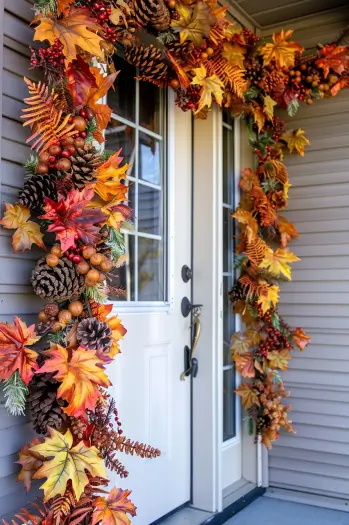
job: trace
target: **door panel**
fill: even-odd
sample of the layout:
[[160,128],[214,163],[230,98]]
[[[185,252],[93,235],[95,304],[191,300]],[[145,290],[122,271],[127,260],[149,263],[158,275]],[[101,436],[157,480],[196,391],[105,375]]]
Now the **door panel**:
[[184,346],[190,343],[190,318],[184,318],[181,313],[181,301],[184,296],[190,297],[190,282],[184,283],[181,277],[181,269],[184,264],[190,265],[191,247],[191,117],[176,109],[172,100],[169,109],[169,122],[168,187],[167,191],[168,225],[167,241],[168,302],[162,304],[138,303],[124,308],[122,302],[114,302],[114,311],[119,314],[128,331],[122,345],[122,354],[114,361],[112,374],[113,390],[125,434],[130,438],[161,449],[161,457],[154,459],[143,459],[120,454],[120,459],[129,472],[128,478],[122,480],[114,475],[114,485],[132,490],[132,499],[137,507],[137,517],[132,520],[133,525],[148,525],[186,502],[190,499],[190,380],[180,381],[184,365]]

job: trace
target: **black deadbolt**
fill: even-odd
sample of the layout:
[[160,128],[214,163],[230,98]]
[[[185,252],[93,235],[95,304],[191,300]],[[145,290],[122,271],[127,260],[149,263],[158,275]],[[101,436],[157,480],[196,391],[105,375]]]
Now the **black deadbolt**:
[[182,268],[181,275],[182,275],[182,279],[186,284],[192,277],[192,270],[186,265],[185,264]]

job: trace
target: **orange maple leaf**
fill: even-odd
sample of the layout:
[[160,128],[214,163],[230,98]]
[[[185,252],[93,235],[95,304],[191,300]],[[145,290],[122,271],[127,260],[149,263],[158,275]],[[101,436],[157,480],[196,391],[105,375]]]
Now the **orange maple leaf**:
[[42,41],[47,40],[52,44],[57,39],[62,43],[66,66],[77,57],[79,47],[92,55],[104,59],[104,54],[100,45],[103,40],[97,33],[100,29],[100,25],[98,24],[96,19],[90,17],[91,13],[88,9],[80,8],[72,8],[66,16],[61,19],[37,17],[40,23],[35,30],[34,40]]
[[13,238],[12,244],[15,252],[22,251],[30,249],[33,243],[43,249],[46,249],[42,240],[43,234],[40,230],[40,225],[29,220],[30,216],[30,210],[22,205],[18,204],[13,205],[5,203],[6,210],[3,218],[0,223],[5,229],[16,229]]
[[75,0],[57,0],[57,14],[60,15],[62,14],[69,9],[72,4],[74,4]]
[[241,373],[242,377],[252,378],[255,377],[254,358],[252,353],[250,352],[249,352],[245,354],[235,354],[233,358],[236,364],[236,369]]
[[86,350],[80,346],[73,353],[69,360],[68,349],[56,344],[44,352],[49,358],[37,373],[43,373],[47,372],[56,374],[54,376],[61,384],[57,392],[57,396],[67,401],[69,405],[63,409],[68,415],[76,417],[82,416],[86,414],[86,410],[94,410],[97,401],[100,396],[99,386],[109,387],[112,384],[102,368],[103,364],[101,360],[96,358],[96,350]]
[[324,77],[326,79],[331,69],[337,73],[342,74],[344,70],[349,67],[349,46],[338,46],[335,44],[331,44],[325,46],[320,50],[322,57],[316,60],[315,64],[318,68],[323,69]]
[[94,191],[100,196],[102,200],[108,202],[116,196],[119,198],[124,199],[128,189],[121,181],[126,179],[126,173],[130,166],[130,165],[126,163],[122,166],[120,165],[124,158],[120,156],[121,149],[113,155],[97,169],[96,177],[97,181],[94,187]]
[[303,47],[295,42],[287,42],[294,32],[291,30],[286,31],[282,30],[279,32],[272,35],[273,43],[267,43],[261,50],[265,66],[271,64],[274,60],[278,69],[293,67],[295,60],[295,54],[303,52]]
[[311,341],[311,337],[310,337],[300,328],[296,328],[296,329],[293,333],[293,340],[294,342],[301,351],[305,349],[305,348]]
[[242,225],[241,228],[246,234],[247,238],[247,242],[252,242],[256,237],[258,233],[258,223],[256,219],[255,219],[250,211],[238,208],[232,215],[233,219],[234,218]]
[[243,383],[234,391],[239,395],[240,395],[242,399],[242,403],[246,411],[247,410],[249,409],[254,405],[260,406],[259,398],[257,393],[253,388],[251,384],[247,383]]
[[264,126],[266,119],[266,118],[263,107],[256,103],[252,106],[252,110],[254,118],[255,123],[256,123],[258,128],[258,132],[261,132]]
[[28,348],[40,339],[34,331],[35,325],[28,326],[16,316],[13,324],[5,323],[0,323],[0,379],[8,379],[17,370],[25,384],[28,385],[38,367],[36,360],[38,353]]
[[294,238],[299,237],[300,237],[300,235],[296,229],[293,223],[289,222],[285,217],[279,215],[277,219],[277,224],[279,231],[281,235],[281,243],[283,248],[286,248],[288,243]]
[[259,179],[256,173],[249,168],[242,170],[241,174],[241,178],[239,184],[240,189],[244,191],[244,192],[248,192],[252,191],[252,190],[255,185],[259,186]]
[[349,76],[343,76],[336,84],[335,83],[331,89],[331,94],[332,96],[336,96],[341,90],[347,87],[349,87]]
[[[90,71],[95,78],[97,87],[90,87],[88,84],[84,85],[80,85],[81,95],[83,98],[83,104],[88,106],[93,110],[100,132],[105,129],[111,117],[112,109],[106,104],[101,104],[97,102],[104,97],[113,85],[119,72],[115,72],[108,75],[103,75],[98,67],[90,67]],[[83,96],[84,87],[86,88]]]
[[17,481],[22,481],[24,485],[26,490],[29,491],[31,487],[31,482],[34,476],[37,471],[42,465],[45,458],[39,453],[31,450],[31,447],[44,442],[43,438],[34,437],[31,442],[27,444],[23,447],[18,454],[19,460],[15,463],[20,464],[22,468],[17,478]]
[[136,507],[128,497],[132,491],[127,490],[117,489],[114,487],[109,494],[107,500],[103,497],[97,497],[95,504],[95,509],[92,515],[92,521],[91,525],[95,525],[98,523],[102,525],[128,525],[131,523],[129,517],[126,515],[136,516]]

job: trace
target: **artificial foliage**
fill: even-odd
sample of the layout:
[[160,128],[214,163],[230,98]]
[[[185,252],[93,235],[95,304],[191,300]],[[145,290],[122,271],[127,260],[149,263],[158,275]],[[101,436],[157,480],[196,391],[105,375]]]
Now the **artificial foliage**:
[[119,342],[127,332],[107,301],[110,292],[119,297],[126,292],[113,286],[114,271],[125,262],[122,228],[128,227],[133,215],[127,203],[127,167],[119,153],[105,150],[103,133],[111,116],[111,108],[101,101],[123,71],[115,71],[113,57],[115,53],[137,68],[138,79],[175,90],[177,107],[205,119],[214,102],[246,120],[249,141],[255,153],[255,165],[243,171],[240,179],[241,201],[233,216],[240,228],[235,261],[240,274],[230,294],[235,312],[241,314],[246,329],[232,335],[231,356],[244,379],[237,391],[257,435],[268,448],[278,438],[280,427],[293,431],[280,372],[287,370],[293,347],[303,350],[311,339],[299,328],[289,328],[277,310],[281,281],[291,279],[291,264],[299,260],[287,245],[299,235],[294,225],[279,213],[286,208],[290,183],[283,159],[285,154],[303,154],[309,142],[303,130],[285,130],[284,122],[274,114],[276,107],[285,108],[293,117],[304,103],[311,104],[318,99],[335,96],[349,85],[349,48],[338,41],[319,47],[313,55],[305,56],[302,46],[292,40],[292,31],[280,31],[264,42],[247,28],[242,28],[229,20],[225,9],[212,0],[37,0],[33,24],[36,47],[31,49],[30,67],[41,70],[41,82],[24,79],[29,91],[21,118],[31,133],[27,141],[33,151],[25,165],[23,186],[14,205],[7,202],[2,227],[14,230],[13,247],[16,252],[30,249],[33,244],[47,251],[32,270],[33,290],[45,300],[36,325],[28,326],[16,316],[13,323],[0,323],[0,378],[4,383],[6,406],[12,415],[24,413],[26,400],[38,435],[19,452],[19,478],[28,490],[34,478],[42,481],[43,497],[18,513],[12,524],[28,522],[38,525],[91,525],[128,524],[137,509],[129,498],[130,492],[112,488],[108,494],[107,468],[126,478],[128,473],[120,460],[121,452],[149,459],[161,454],[156,448],[125,438],[115,403],[106,390],[111,383],[106,368],[120,354]]

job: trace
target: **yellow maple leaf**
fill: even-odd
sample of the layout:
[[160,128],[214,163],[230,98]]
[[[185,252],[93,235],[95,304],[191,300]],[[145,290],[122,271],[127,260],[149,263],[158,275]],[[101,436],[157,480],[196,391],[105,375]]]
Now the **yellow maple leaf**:
[[100,45],[104,40],[96,33],[100,30],[100,26],[95,19],[90,17],[90,11],[83,8],[72,8],[65,18],[60,19],[39,17],[40,22],[35,31],[34,40],[44,41],[48,40],[52,45],[57,38],[63,46],[63,50],[66,66],[77,57],[78,47],[93,55],[103,59],[104,55]]
[[0,223],[5,229],[16,229],[16,230],[13,236],[13,240],[12,244],[15,252],[22,251],[29,249],[33,243],[41,248],[46,249],[42,240],[43,238],[43,234],[40,230],[40,225],[29,220],[30,216],[30,210],[22,205],[18,204],[13,205],[5,203],[6,210],[3,218]]
[[273,43],[268,43],[262,47],[261,52],[264,62],[264,66],[268,65],[275,61],[276,66],[280,69],[284,67],[288,68],[293,66],[295,61],[295,55],[298,51],[300,54],[303,50],[302,46],[295,42],[287,42],[294,32],[291,30],[286,31],[282,30],[279,32],[272,35]]
[[259,303],[262,307],[263,315],[268,310],[269,310],[271,306],[276,306],[277,303],[279,299],[278,295],[280,290],[278,285],[272,285],[267,288],[267,292],[265,295],[261,295],[258,300],[258,305]]
[[268,95],[264,97],[264,105],[263,110],[265,114],[269,120],[272,120],[274,115],[274,106],[278,105],[277,104],[277,102],[272,99],[269,95]]
[[197,2],[194,8],[181,2],[176,2],[176,11],[178,12],[179,16],[178,20],[172,19],[171,26],[174,31],[180,33],[180,42],[181,44],[187,40],[192,41],[196,47],[200,47],[203,42],[203,37],[208,35],[212,26],[216,23],[216,18],[210,11],[210,7],[203,2]]
[[195,113],[199,112],[205,107],[211,108],[212,103],[212,96],[214,96],[216,101],[218,105],[221,105],[222,103],[224,84],[216,74],[207,77],[207,72],[205,66],[201,65],[201,68],[194,68],[193,71],[195,75],[191,83],[191,84],[196,85],[202,86],[198,107]]
[[244,333],[239,332],[235,332],[237,333],[234,333],[231,339],[231,343],[230,350],[233,355],[238,354],[244,354],[248,352],[251,346],[249,337]]
[[253,389],[251,384],[246,383],[242,383],[235,391],[238,395],[240,395],[242,399],[242,403],[246,411],[247,410],[249,409],[254,405],[260,406],[259,398],[258,395],[254,389]]
[[304,147],[310,145],[310,141],[306,138],[305,133],[303,129],[300,128],[296,130],[291,130],[286,132],[281,136],[281,140],[286,141],[288,148],[291,153],[295,150],[302,156],[304,156]]
[[79,500],[89,482],[86,470],[94,477],[98,476],[105,478],[107,474],[104,465],[103,460],[99,454],[99,450],[95,446],[87,447],[82,440],[73,447],[73,438],[69,428],[64,435],[52,428],[48,427],[49,435],[43,443],[33,446],[30,450],[40,454],[46,458],[52,458],[45,461],[38,471],[34,474],[33,479],[48,478],[41,487],[45,493],[44,501],[47,501],[57,495],[64,495],[68,483],[70,480],[77,500]]
[[60,15],[62,14],[69,9],[72,4],[74,4],[74,0],[57,0],[57,14]]
[[283,371],[286,371],[288,367],[288,363],[291,357],[288,351],[289,350],[284,349],[280,351],[277,350],[269,352],[267,356],[269,363],[269,367],[274,370],[279,369]]
[[295,254],[291,252],[287,249],[278,248],[275,252],[269,247],[263,259],[259,265],[260,268],[269,270],[272,273],[277,276],[279,276],[282,274],[290,280],[291,280],[291,268],[287,263],[295,262],[300,260]]
[[254,120],[258,127],[258,131],[261,132],[264,126],[266,118],[265,115],[264,110],[262,106],[256,104],[252,106],[252,113],[253,111]]
[[228,42],[223,44],[223,50],[222,55],[227,61],[231,66],[237,66],[244,70],[244,61],[245,55],[244,57],[245,48],[237,44],[232,44]]
[[247,235],[247,240],[250,244],[256,237],[258,233],[258,223],[256,219],[255,219],[250,211],[241,209],[239,208],[236,212],[232,214],[232,217],[236,219],[239,223],[243,225]]

